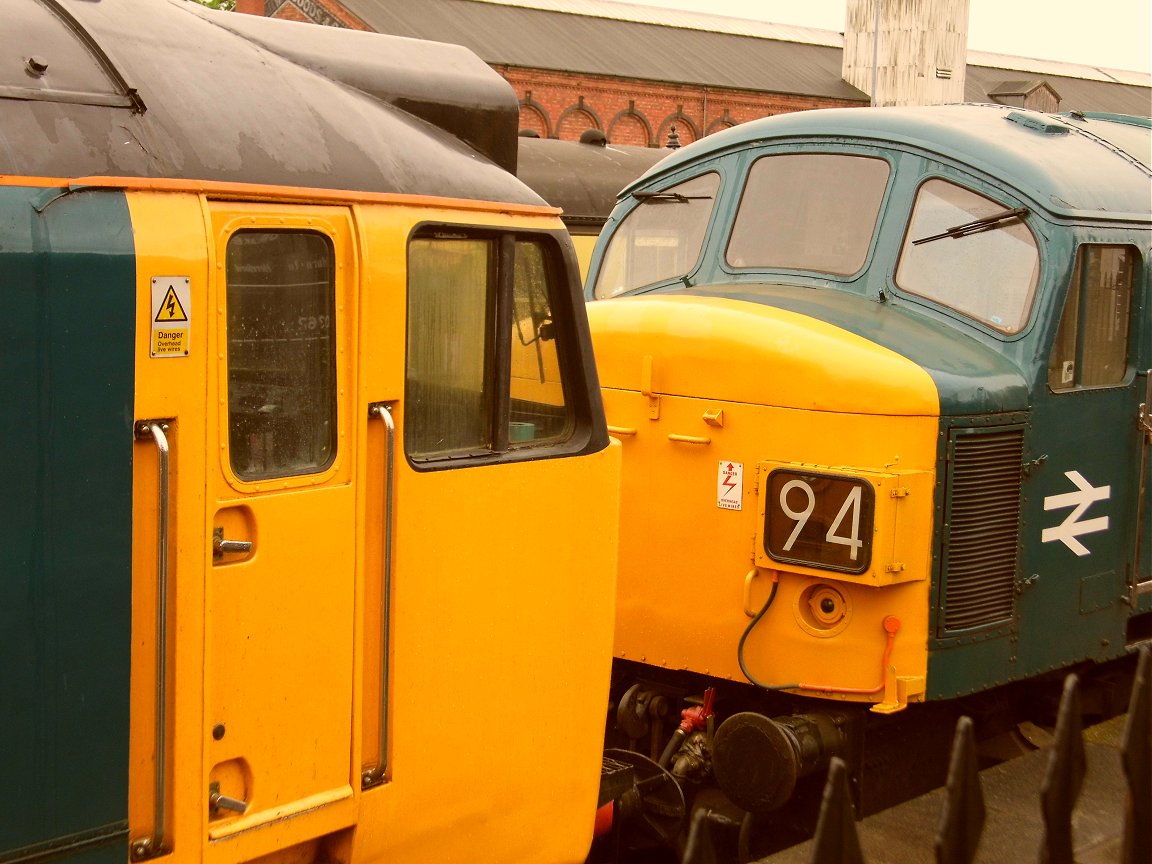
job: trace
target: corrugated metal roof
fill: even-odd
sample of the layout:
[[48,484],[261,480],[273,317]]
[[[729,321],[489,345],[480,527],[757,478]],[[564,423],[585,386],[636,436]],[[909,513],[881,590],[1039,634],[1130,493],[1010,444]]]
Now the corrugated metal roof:
[[1076,78],[1110,84],[1115,83],[1126,84],[1144,88],[1152,87],[1152,73],[1122,70],[1072,63],[1007,55],[995,53],[969,50],[967,54],[968,67],[975,66],[1035,73],[1044,76]]
[[[1089,111],[1149,116],[1152,112],[1152,88],[1053,75],[1049,74],[1041,79],[1060,95],[1060,111]],[[1020,83],[1019,70],[968,65],[965,83],[965,100],[971,102],[995,102],[993,95],[1007,82]]]
[[[379,32],[463,44],[490,64],[726,88],[867,102],[867,96],[842,80],[842,33],[594,0],[396,0],[341,0],[343,6]],[[1062,96],[1061,108],[1152,115],[1152,76],[1143,73],[969,51],[964,99],[977,102],[993,101],[991,95],[1003,82],[1041,75]]]
[[[600,0],[474,0],[474,2],[542,9],[622,20],[638,21],[680,28],[706,30],[776,40],[844,48],[843,32],[676,10]],[[1061,76],[1152,87],[1152,74],[1111,68],[969,50],[967,64]]]
[[488,63],[587,74],[851,100],[868,101],[865,95],[841,79],[841,48],[563,12],[466,0],[340,0],[346,8],[378,32],[449,42],[467,46]]
[[693,29],[810,44],[821,44],[832,47],[843,47],[843,37],[840,32],[808,27],[750,20],[742,18],[631,4],[617,1],[607,2],[600,0],[476,0],[476,2],[541,9],[620,20],[634,21],[688,29]]

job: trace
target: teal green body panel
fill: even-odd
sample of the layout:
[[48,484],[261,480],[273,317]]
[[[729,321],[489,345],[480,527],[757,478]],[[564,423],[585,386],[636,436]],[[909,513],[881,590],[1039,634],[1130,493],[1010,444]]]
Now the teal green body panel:
[[[1128,338],[1128,369],[1122,380],[1112,385],[1055,392],[1048,385],[1045,365],[1041,362],[1033,386],[1031,435],[1034,465],[1025,477],[1022,500],[1023,531],[1021,561],[1022,589],[1018,600],[1020,668],[1023,674],[1032,675],[1083,660],[1105,660],[1125,653],[1126,625],[1133,613],[1148,609],[1146,593],[1142,608],[1129,586],[1147,579],[1149,546],[1143,542],[1143,564],[1138,566],[1141,452],[1144,447],[1138,421],[1140,405],[1146,399],[1146,377],[1140,373],[1152,366],[1148,345],[1150,318],[1149,232],[1147,225],[1139,229],[1104,226],[1076,226],[1067,232],[1080,244],[1130,246],[1142,260],[1134,274]],[[1070,248],[1066,269],[1054,273],[1051,294],[1056,301],[1051,320],[1055,326],[1068,293],[1077,291],[1070,266],[1076,252]]]
[[927,698],[933,700],[968,695],[1009,683],[1019,677],[1015,641],[1010,633],[994,630],[989,632],[978,632],[956,640],[945,649],[934,646],[930,654]]
[[127,853],[131,550],[131,490],[134,359],[135,262],[130,218],[123,193],[0,187],[0,476],[0,709],[0,814],[0,859],[125,862]]

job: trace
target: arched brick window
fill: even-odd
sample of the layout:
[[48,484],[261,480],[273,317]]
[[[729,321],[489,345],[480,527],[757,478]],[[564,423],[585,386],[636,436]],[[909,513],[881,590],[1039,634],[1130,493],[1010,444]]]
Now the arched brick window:
[[667,117],[660,125],[657,136],[659,146],[667,146],[671,131],[674,126],[679,145],[682,146],[697,140],[701,137],[699,130],[693,122],[683,113],[682,106],[678,106],[678,110]]
[[563,140],[579,140],[582,133],[589,129],[597,129],[603,131],[603,124],[600,119],[592,109],[585,105],[583,96],[580,96],[577,104],[566,109],[561,114],[556,125],[556,137]]
[[609,123],[608,132],[608,138],[611,143],[617,144],[643,146],[656,146],[658,142],[654,141],[652,126],[644,115],[636,110],[634,101],[630,100],[628,108],[616,114]]
[[709,135],[737,125],[737,122],[729,115],[729,109],[725,108],[721,117],[716,119],[709,123],[704,134]]
[[552,127],[546,110],[543,105],[533,99],[532,91],[526,91],[523,99],[519,100],[520,111],[519,130],[533,130],[541,137],[552,137]]

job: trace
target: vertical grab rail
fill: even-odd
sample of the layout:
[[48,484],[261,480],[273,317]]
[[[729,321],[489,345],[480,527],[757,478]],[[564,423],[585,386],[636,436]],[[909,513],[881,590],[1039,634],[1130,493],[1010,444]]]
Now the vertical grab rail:
[[375,768],[365,770],[362,774],[362,789],[367,789],[384,782],[387,765],[389,686],[390,682],[389,656],[390,593],[393,535],[392,523],[395,451],[395,425],[389,404],[381,402],[368,405],[368,419],[379,419],[384,423],[386,432],[383,530],[384,528],[381,582],[381,681],[379,735],[379,762]]
[[144,420],[136,423],[135,436],[137,440],[153,439],[158,451],[157,550],[156,651],[155,726],[154,809],[152,836],[133,842],[132,855],[135,860],[160,854],[163,848],[166,813],[167,647],[167,595],[168,577],[170,448],[166,434],[169,421],[159,420]]

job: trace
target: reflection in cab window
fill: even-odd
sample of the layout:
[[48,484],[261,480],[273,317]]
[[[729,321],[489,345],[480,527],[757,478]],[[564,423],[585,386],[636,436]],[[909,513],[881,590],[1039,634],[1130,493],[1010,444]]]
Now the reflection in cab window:
[[762,157],[751,167],[726,252],[727,263],[734,268],[773,268],[803,270],[839,275],[852,275],[863,267],[873,236],[890,171],[888,163],[882,159],[849,155],[804,153]]
[[1138,259],[1136,251],[1131,246],[1080,246],[1048,368],[1048,382],[1051,390],[1058,391],[1120,384],[1126,376],[1128,364],[1129,319],[1134,273]]
[[557,329],[552,317],[548,291],[550,285],[544,250],[539,243],[518,241],[515,246],[513,325],[510,343],[511,351],[509,442],[513,446],[542,441],[554,441],[571,433],[571,418],[566,408],[557,343]]
[[334,251],[328,237],[314,232],[268,231],[241,231],[230,237],[226,251],[229,450],[232,470],[244,481],[318,472],[328,467],[334,458],[337,432]]
[[685,275],[693,268],[699,258],[719,183],[719,174],[709,173],[660,191],[634,193],[640,203],[625,217],[604,254],[593,295],[599,299],[614,297],[627,291]]
[[896,274],[896,283],[901,289],[950,308],[1008,335],[1020,332],[1029,319],[1039,275],[1039,256],[1034,236],[1022,220],[1024,211],[1015,211],[998,202],[948,182],[936,179],[924,183],[918,192]]
[[409,246],[407,379],[404,424],[405,451],[415,462],[484,455],[559,443],[572,435],[574,420],[565,397],[558,329],[554,321],[550,294],[554,281],[554,267],[542,243],[505,236],[464,236],[456,233],[414,237]]

